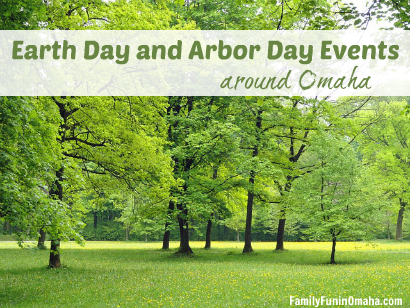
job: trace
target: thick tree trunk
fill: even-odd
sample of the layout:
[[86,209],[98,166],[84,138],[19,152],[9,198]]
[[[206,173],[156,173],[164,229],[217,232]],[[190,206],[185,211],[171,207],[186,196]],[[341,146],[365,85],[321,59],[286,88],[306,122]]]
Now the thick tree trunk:
[[49,267],[52,268],[59,268],[61,267],[60,254],[60,241],[58,240],[52,240],[51,243],[50,256],[49,263]]
[[254,174],[252,170],[251,175],[249,179],[249,183],[251,184],[252,190],[248,190],[247,209],[246,221],[245,234],[245,243],[243,251],[243,253],[248,253],[253,252],[252,245],[251,246],[252,237],[251,233],[252,229],[252,215],[253,209],[254,195],[253,191],[254,179]]
[[167,212],[167,220],[165,224],[165,229],[163,238],[163,242],[162,249],[166,250],[169,249],[170,233],[169,227],[170,225],[169,219],[170,221],[172,213],[174,210],[174,202],[171,200],[169,203],[168,209]]
[[400,198],[400,209],[398,213],[397,223],[396,228],[396,240],[401,240],[403,237],[403,221],[406,202],[404,201]]
[[[180,254],[184,254],[189,255],[193,253],[192,249],[190,248],[189,239],[189,229],[188,214],[188,210],[183,204],[179,203],[177,205],[178,212],[178,216],[177,217],[179,226],[180,236],[180,246],[177,252],[175,253]],[[186,191],[187,187],[185,185],[184,190]]]
[[186,220],[187,214],[187,210],[183,210],[183,217],[180,215],[178,215],[178,219],[180,235],[180,246],[177,252],[175,253],[180,254],[184,254],[189,255],[193,253],[192,249],[190,248],[189,239],[189,226],[187,218]]
[[37,248],[39,249],[43,249],[47,248],[45,247],[45,243],[46,233],[45,232],[41,227],[39,231],[40,235],[38,241]]
[[336,264],[335,259],[336,243],[336,238],[337,240],[336,236],[333,236],[332,239],[332,247],[331,258],[330,263],[332,264]]
[[280,218],[279,221],[277,232],[277,241],[275,250],[284,250],[284,238],[285,228],[286,218]]
[[[49,267],[52,268],[60,268],[61,266],[60,255],[60,239],[52,238],[51,239],[50,255],[49,262]],[[63,179],[64,169],[62,166],[56,173],[56,180],[54,184],[54,186],[50,191],[50,196],[58,198],[58,200],[62,201],[63,199],[63,188],[62,183]]]
[[210,249],[211,247],[211,239],[212,223],[212,218],[208,220],[206,234],[206,240],[205,247],[203,248],[207,249]]
[[168,230],[164,232],[163,241],[162,249],[166,250],[169,249],[170,235],[170,231]]

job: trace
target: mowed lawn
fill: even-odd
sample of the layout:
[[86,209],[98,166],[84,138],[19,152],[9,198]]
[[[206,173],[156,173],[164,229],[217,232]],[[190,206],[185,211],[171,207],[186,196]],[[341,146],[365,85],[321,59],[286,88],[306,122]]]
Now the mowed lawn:
[[329,265],[331,243],[285,243],[286,252],[274,253],[275,243],[253,243],[255,253],[246,255],[241,254],[243,244],[234,242],[214,242],[212,250],[203,250],[203,242],[193,242],[194,257],[177,257],[172,254],[179,243],[174,242],[170,251],[161,251],[161,243],[119,242],[87,242],[84,247],[71,243],[62,243],[62,260],[64,268],[57,270],[46,269],[48,252],[31,248],[21,249],[13,242],[0,242],[0,306],[9,307],[205,307],[289,307],[289,296],[307,297],[312,296],[344,297],[403,298],[403,307],[410,307],[410,242],[397,243],[388,241],[369,243],[338,243],[336,257],[337,265]]

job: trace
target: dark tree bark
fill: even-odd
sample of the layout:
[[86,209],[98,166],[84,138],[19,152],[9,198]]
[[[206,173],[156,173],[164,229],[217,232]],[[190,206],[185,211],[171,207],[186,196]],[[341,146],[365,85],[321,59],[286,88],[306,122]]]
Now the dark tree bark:
[[52,268],[59,268],[61,267],[60,254],[60,241],[58,240],[52,240],[51,243],[50,256],[49,263],[49,267]]
[[[275,250],[284,250],[284,238],[285,228],[286,218],[280,218],[279,221],[277,233],[277,241]],[[280,217],[284,217],[284,214],[283,216]],[[281,212],[283,211],[282,209]]]
[[175,253],[180,254],[184,254],[189,255],[193,253],[192,249],[190,248],[189,239],[189,223],[187,218],[188,214],[188,210],[181,204],[177,204],[177,209],[179,210],[178,219],[179,228],[180,234],[180,246],[177,252]]
[[[176,253],[179,254],[191,255],[193,252],[190,246],[189,241],[189,220],[188,209],[183,202],[178,201],[176,206],[178,211],[177,217],[179,226],[180,236],[180,247]],[[189,172],[194,162],[194,157],[189,157],[184,159],[180,162],[185,178],[185,183],[183,189],[184,195],[188,189],[187,182],[189,179]],[[188,95],[187,100],[187,111],[189,116],[193,108],[193,97]]]
[[211,238],[212,224],[212,220],[213,212],[211,215],[211,219],[209,219],[207,223],[206,238],[205,249],[210,249],[211,247]]
[[[245,242],[244,246],[243,253],[249,253],[253,252],[252,243],[251,245],[252,239],[252,217],[254,198],[254,191],[255,179],[256,175],[254,170],[251,170],[250,177],[248,181],[251,187],[248,189],[247,208],[246,222],[245,231]],[[262,116],[261,118],[262,111],[258,109],[256,120],[256,142],[253,149],[252,157],[257,157],[259,149],[260,132],[262,125]]]
[[[53,97],[54,102],[55,102],[59,109],[60,115],[63,121],[61,122],[59,131],[60,135],[60,144],[62,144],[66,141],[67,123],[68,118],[71,113],[66,108],[66,104],[60,103]],[[63,201],[63,187],[62,183],[64,179],[64,168],[62,165],[56,172],[56,178],[54,184],[50,190],[50,197]],[[51,244],[50,250],[49,267],[51,268],[61,268],[60,253],[60,239],[51,237]]]
[[399,199],[400,203],[400,208],[398,214],[396,229],[396,240],[401,240],[403,237],[403,221],[405,208],[407,203],[402,199],[401,198]]
[[[212,221],[214,214],[212,211],[211,216],[207,223],[206,238],[205,249],[210,249],[211,247],[211,239],[212,225]],[[213,172],[212,179],[215,180],[217,179],[218,175],[218,165],[217,165],[213,167]]]
[[333,236],[332,239],[332,247],[331,258],[330,263],[332,264],[336,264],[335,260],[336,244],[336,240],[337,240],[336,236]]
[[[60,268],[61,266],[60,255],[60,239],[56,238],[51,238],[50,256],[49,261],[49,267],[52,268]],[[63,200],[63,188],[62,183],[63,179],[64,169],[62,166],[56,173],[56,180],[54,186],[50,191],[50,196],[56,198],[61,201]]]
[[[286,220],[286,212],[284,207],[280,211],[280,217],[278,225],[276,246],[275,250],[279,250],[283,251],[284,249],[284,239]],[[286,193],[290,192],[292,185],[293,177],[291,176],[287,176],[287,181],[284,190]],[[280,191],[281,195],[283,195],[283,191]]]
[[46,233],[45,232],[41,227],[39,231],[40,235],[38,241],[37,248],[39,249],[43,249],[47,248],[45,247],[45,243]]
[[[252,236],[251,234],[252,230],[252,216],[253,208],[254,194],[252,190],[248,190],[247,207],[246,223],[245,232],[245,243],[243,251],[243,253],[248,253],[253,252],[252,245],[251,246]],[[251,186],[253,190],[254,180],[254,174],[252,170],[251,175],[250,179],[249,177],[249,182]]]
[[169,229],[171,216],[175,206],[173,201],[171,200],[170,200],[167,212],[167,220],[165,224],[165,229],[163,238],[163,242],[162,249],[167,250],[169,249],[170,235],[170,231]]
[[[294,127],[290,127],[289,130],[290,142],[289,151],[290,155],[289,160],[291,163],[296,164],[301,156],[304,152],[306,148],[306,143],[301,144],[299,148],[296,147],[294,136],[296,135]],[[278,224],[277,241],[276,250],[284,250],[284,238],[286,219],[286,213],[285,208],[281,208],[281,214],[280,219]],[[296,178],[291,174],[286,177],[286,183],[284,189],[280,184],[279,186],[280,193],[283,197],[284,194],[283,189],[286,193],[290,192],[292,186],[292,182]],[[293,109],[297,109],[299,102],[295,101],[293,105]],[[309,130],[305,130],[304,135],[305,140],[309,134]]]

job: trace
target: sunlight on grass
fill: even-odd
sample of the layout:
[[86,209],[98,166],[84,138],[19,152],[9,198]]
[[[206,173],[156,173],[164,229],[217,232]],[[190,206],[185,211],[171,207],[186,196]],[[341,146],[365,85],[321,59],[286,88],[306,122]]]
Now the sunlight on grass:
[[[66,242],[61,244],[62,248],[75,249],[147,249],[161,249],[163,243],[159,242],[135,242],[131,241],[125,242],[91,241],[82,246],[74,242]],[[360,242],[337,242],[337,251],[385,251],[398,250],[402,251],[406,250],[410,251],[410,242],[385,241],[381,240],[382,241]],[[308,250],[329,251],[331,248],[332,242],[285,242],[285,250]],[[243,250],[243,242],[222,242],[214,241],[212,244],[212,248],[234,249]],[[260,250],[274,250],[276,246],[276,242],[253,242],[252,245],[255,251]],[[16,243],[11,241],[3,242],[0,241],[0,249],[5,249],[18,247]],[[194,242],[191,242],[192,249],[200,249],[204,247],[205,242],[198,241]],[[170,242],[170,249],[175,249],[179,247],[179,242]],[[35,242],[25,242],[23,246],[31,247],[35,247],[37,243]],[[49,241],[45,244],[49,247]]]
[[20,249],[13,242],[0,242],[0,286],[0,303],[7,307],[215,307],[289,307],[289,296],[307,297],[312,296],[398,297],[403,299],[404,307],[410,303],[410,242],[400,242],[381,241],[372,243],[339,243],[335,259],[340,263],[334,266],[328,264],[330,256],[330,243],[285,243],[286,252],[272,253],[276,243],[253,243],[256,254],[242,255],[243,242],[213,242],[211,250],[202,249],[204,242],[193,242],[194,258],[175,257],[173,253],[179,243],[173,242],[169,251],[161,251],[161,243],[121,242],[88,242],[82,247],[74,243],[62,243],[62,260],[65,268],[54,270],[46,270],[48,252],[35,249]]

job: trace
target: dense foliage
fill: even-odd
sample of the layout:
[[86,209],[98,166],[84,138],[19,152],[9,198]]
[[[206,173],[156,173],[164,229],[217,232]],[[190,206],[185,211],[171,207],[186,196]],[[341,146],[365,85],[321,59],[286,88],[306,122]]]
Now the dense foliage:
[[[211,239],[245,239],[244,253],[253,252],[252,240],[277,240],[277,250],[284,250],[284,240],[332,240],[335,248],[337,239],[391,238],[391,226],[396,226],[396,239],[408,238],[405,212],[409,198],[408,148],[410,127],[406,110],[407,98],[368,98],[238,97],[1,97],[0,102],[0,219],[6,231],[14,233],[21,239],[40,236],[42,244],[46,233],[51,241],[50,267],[60,267],[59,248],[61,240],[118,240],[122,239],[163,240],[163,249],[169,248],[169,239],[180,239],[179,253],[192,254],[189,239],[206,239],[206,248],[211,248]],[[363,25],[361,15],[349,6],[321,0],[269,2],[261,1],[76,1],[57,0],[53,1],[1,1],[1,29],[217,29],[338,29]],[[395,19],[398,26],[407,27],[407,18],[400,7],[389,18]],[[383,15],[385,7],[396,7],[398,3],[383,2],[381,7],[374,2],[369,9],[369,17],[379,8],[378,14]]]

